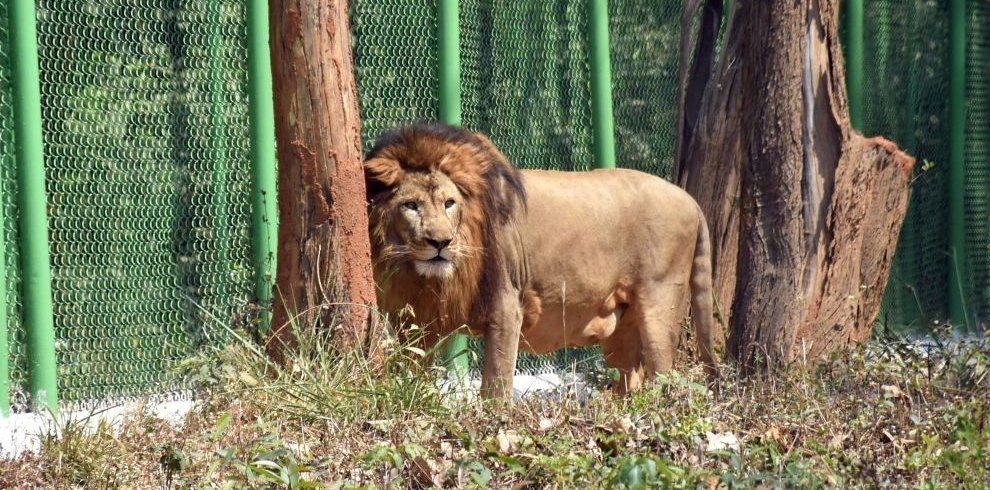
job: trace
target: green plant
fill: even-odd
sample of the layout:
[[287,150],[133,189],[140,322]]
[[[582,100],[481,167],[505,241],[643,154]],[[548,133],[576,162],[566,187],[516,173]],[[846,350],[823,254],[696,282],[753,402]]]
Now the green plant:
[[235,470],[226,472],[225,487],[232,488],[283,488],[291,490],[301,490],[319,488],[318,482],[309,475],[316,470],[313,466],[299,461],[292,450],[286,447],[281,440],[272,435],[264,435],[240,447],[228,447],[216,452],[218,458],[211,467],[209,473],[214,473],[226,468]]
[[[114,438],[110,428],[105,421],[93,418],[100,412],[92,412],[86,416],[79,418],[67,417],[56,424],[51,430],[39,435],[40,452],[43,456],[41,463],[45,472],[50,474],[53,480],[65,484],[101,488],[110,488],[116,486],[120,468],[117,464],[115,449],[112,443]],[[95,427],[90,427],[95,420]]]

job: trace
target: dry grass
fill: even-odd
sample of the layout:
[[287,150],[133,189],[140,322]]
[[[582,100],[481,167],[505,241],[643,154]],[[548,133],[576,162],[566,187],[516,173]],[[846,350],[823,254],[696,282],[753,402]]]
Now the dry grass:
[[662,486],[695,488],[778,487],[885,487],[985,488],[990,479],[990,345],[974,343],[956,347],[936,346],[928,354],[906,344],[889,341],[839,356],[822,366],[741,380],[729,371],[718,398],[700,384],[701,373],[670,374],[630,398],[616,398],[605,392],[588,401],[532,399],[509,410],[445,395],[435,385],[436,372],[418,366],[419,353],[392,343],[385,374],[373,375],[361,358],[338,358],[320,349],[321,341],[309,339],[291,371],[273,367],[245,341],[192,360],[183,368],[201,387],[202,401],[179,429],[140,413],[127,420],[119,435],[107,429],[90,432],[68,429],[62,439],[48,438],[41,453],[0,462],[0,488],[348,488],[363,487],[592,488],[642,488]]

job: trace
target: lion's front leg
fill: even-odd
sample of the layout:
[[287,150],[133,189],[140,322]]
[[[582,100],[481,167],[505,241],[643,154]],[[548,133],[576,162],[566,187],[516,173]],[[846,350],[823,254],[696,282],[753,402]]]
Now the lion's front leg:
[[503,298],[491,316],[484,333],[485,343],[482,375],[481,394],[482,398],[499,399],[512,403],[512,388],[516,365],[522,320],[522,311],[518,301],[510,298]]

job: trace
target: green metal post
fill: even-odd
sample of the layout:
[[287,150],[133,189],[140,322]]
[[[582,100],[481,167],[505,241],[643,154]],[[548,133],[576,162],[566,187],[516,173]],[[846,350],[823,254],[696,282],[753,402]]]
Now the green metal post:
[[614,168],[616,164],[610,59],[609,54],[609,24],[607,0],[588,0],[589,62],[591,75],[593,139],[594,144],[595,164],[596,168]]
[[950,50],[949,115],[950,139],[948,178],[950,259],[949,276],[949,313],[954,325],[969,327],[966,304],[968,285],[968,271],[965,244],[965,132],[966,120],[965,93],[966,71],[966,0],[950,0]]
[[[7,312],[7,298],[6,281],[0,292],[0,416],[8,416],[10,407],[10,380]],[[5,252],[6,246],[6,239],[4,231],[5,218],[4,209],[3,188],[2,181],[0,181],[0,276],[5,282],[7,277]]]
[[277,168],[274,121],[272,77],[270,59],[267,0],[249,0],[247,8],[249,101],[252,181],[252,256],[255,273],[255,290],[258,301],[262,307],[261,330],[266,331],[270,327],[271,317],[270,303],[272,296],[277,240],[277,219],[276,194]]
[[[438,34],[439,108],[438,115],[440,120],[445,123],[458,126],[461,124],[461,93],[459,12],[457,0],[437,0]],[[467,338],[462,335],[455,335],[447,341],[442,353],[442,362],[459,378],[463,379],[467,373]]]
[[457,0],[439,0],[437,4],[438,10],[438,25],[439,97],[439,119],[447,124],[456,125],[461,125],[461,92],[459,10]]
[[35,6],[34,0],[9,0],[8,9],[12,59],[15,150],[19,196],[22,273],[23,320],[26,330],[31,397],[35,408],[46,407],[56,413],[58,406],[58,394],[49,248],[47,206],[42,128]]
[[863,95],[864,73],[864,9],[863,0],[846,0],[845,5],[847,17],[846,22],[847,84],[850,118],[852,126],[857,129],[863,130]]
[[224,132],[225,126],[224,116],[225,110],[223,101],[224,89],[220,63],[223,55],[220,51],[222,43],[220,28],[222,24],[222,6],[219,1],[213,0],[207,5],[211,14],[209,38],[210,48],[209,69],[211,112],[211,134],[213,195],[212,199],[214,243],[216,247],[220,272],[216,285],[216,300],[218,308],[225,309],[229,304],[230,263],[228,237],[228,213],[227,206],[229,202],[227,189],[228,179],[226,144]]

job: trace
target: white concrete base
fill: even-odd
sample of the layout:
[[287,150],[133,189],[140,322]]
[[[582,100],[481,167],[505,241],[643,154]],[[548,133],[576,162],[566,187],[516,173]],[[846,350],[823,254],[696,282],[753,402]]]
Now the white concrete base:
[[[515,401],[535,397],[557,400],[572,399],[584,404],[594,391],[591,386],[584,382],[581,375],[568,374],[563,376],[552,373],[531,375],[516,374],[513,381],[513,397]],[[481,383],[480,376],[475,372],[463,383],[453,380],[445,379],[440,382],[441,388],[450,392],[453,397],[462,397],[469,400],[477,398]]]
[[49,412],[12,414],[8,417],[0,417],[0,457],[13,458],[26,451],[37,452],[40,448],[40,442],[43,437],[58,436],[61,429],[71,423],[84,423],[87,429],[95,431],[98,426],[102,422],[115,431],[119,429],[126,416],[142,412],[164,420],[176,426],[182,423],[186,415],[194,406],[194,401],[187,399],[154,403],[144,400],[124,402],[112,405],[103,402],[99,408],[71,411],[62,410],[56,422]]
[[[50,413],[19,413],[0,418],[0,457],[13,458],[26,451],[37,452],[40,448],[40,442],[43,437],[58,436],[61,429],[71,422],[80,422],[93,432],[101,423],[105,423],[113,430],[118,430],[127,416],[142,412],[167,421],[175,426],[180,425],[188,412],[194,408],[195,402],[188,396],[177,400],[173,398],[155,402],[154,398],[119,402],[101,402],[97,407],[78,410],[63,409],[57,421],[53,420]],[[584,404],[594,391],[579,375],[569,374],[562,375],[554,374],[526,375],[518,374],[514,377],[513,392],[516,401],[532,397],[539,397],[555,400],[572,399]],[[452,397],[470,400],[477,399],[480,387],[480,376],[475,372],[463,383],[445,379],[440,380],[441,388],[448,391]]]

